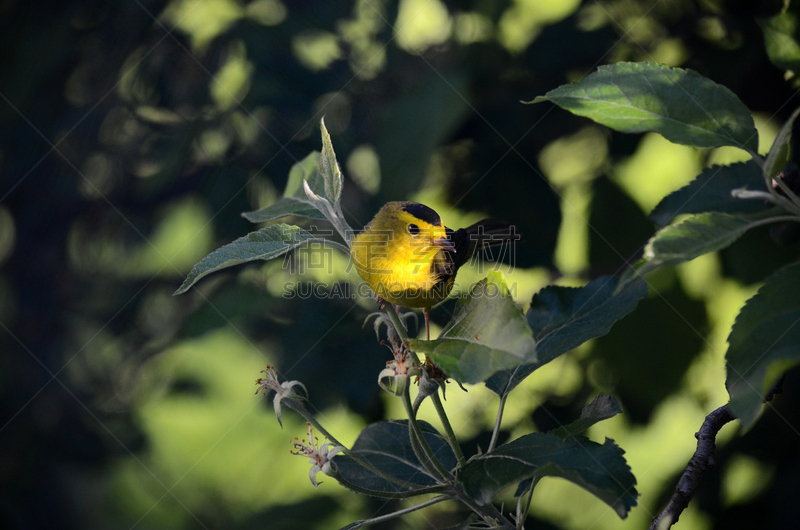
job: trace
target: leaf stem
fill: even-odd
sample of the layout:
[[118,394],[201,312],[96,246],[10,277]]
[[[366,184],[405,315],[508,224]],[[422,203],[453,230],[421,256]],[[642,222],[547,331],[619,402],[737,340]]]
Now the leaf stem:
[[[762,173],[767,191],[773,198],[772,202],[782,207],[787,210],[796,214],[800,213],[800,199],[783,181],[779,176],[774,177],[770,177],[765,170]],[[758,155],[748,151],[751,155],[759,168],[764,169],[764,160]],[[786,195],[786,197],[781,196],[775,187],[775,183]]]
[[[409,387],[407,386],[402,397],[403,402],[409,421],[409,435],[412,447],[418,460],[433,476],[440,480],[444,480],[450,474],[445,471],[437,459],[433,456],[432,451],[423,437],[416,418],[416,408],[411,404]],[[394,305],[387,308],[387,312],[402,342],[408,342],[408,334],[405,326],[400,318]],[[420,364],[419,358],[414,351],[409,349],[408,351],[416,365]],[[424,449],[427,445],[427,451]]]
[[[784,207],[788,210],[796,213],[800,212],[800,199],[786,184],[782,179],[776,177],[773,181],[777,184],[780,189],[786,194],[785,198],[781,197],[785,200],[788,198],[788,202],[793,207],[789,208]],[[776,196],[778,191],[775,191]]]
[[[406,327],[401,320],[396,309],[392,304],[387,308],[387,312],[401,340],[407,343],[409,339]],[[409,353],[415,363],[419,364],[420,362],[416,352],[409,349]]]
[[[517,529],[522,530],[524,527],[524,523],[527,517],[532,499],[533,490],[540,479],[540,477],[532,477],[531,483],[526,492],[523,493],[519,498],[517,508]],[[524,503],[522,500],[527,493],[527,499]],[[524,506],[524,509],[520,510],[520,506]]]
[[491,528],[501,528],[511,530],[515,530],[515,526],[511,524],[509,520],[489,501],[484,505],[480,505],[459,488],[455,491],[458,494],[457,499],[486,521],[491,523]]
[[458,461],[459,466],[465,465],[466,461],[456,436],[449,421],[448,417],[439,396],[439,391],[431,395],[431,399],[439,416],[450,445],[454,452]]
[[778,216],[770,217],[756,221],[754,221],[749,229],[774,223],[779,222],[796,222],[800,223],[800,216],[796,215],[786,215],[782,216]]
[[[420,454],[416,454],[417,457],[420,461],[433,476],[442,481],[448,481],[453,478],[449,471],[445,469],[434,453],[425,439],[417,421],[410,398],[408,385],[403,394],[403,401],[409,420],[409,434],[414,448],[415,439],[419,446]],[[415,453],[417,449],[415,446]]]
[[744,150],[751,156],[753,160],[759,168],[763,170],[765,163],[764,158],[756,152],[751,150],[748,148],[741,146],[740,148]]
[[[437,391],[431,397],[442,424],[449,443],[457,458],[459,465],[463,466],[466,462],[465,458],[459,444]],[[391,305],[391,309],[387,311],[402,341],[408,341],[408,336],[407,331],[400,319],[395,307]],[[415,352],[409,350],[410,354],[416,363],[419,364],[419,359]],[[409,413],[410,417],[416,414],[417,407],[413,407]]]
[[491,438],[487,452],[492,452],[496,446],[498,440],[501,423],[505,405],[509,393],[504,393],[501,397],[499,402],[497,415]]
[[428,500],[408,508],[396,511],[385,515],[372,518],[366,520],[358,521],[347,527],[350,530],[354,530],[368,524],[373,524],[393,519],[421,509],[447,500],[451,500],[453,498],[446,495],[442,495]]

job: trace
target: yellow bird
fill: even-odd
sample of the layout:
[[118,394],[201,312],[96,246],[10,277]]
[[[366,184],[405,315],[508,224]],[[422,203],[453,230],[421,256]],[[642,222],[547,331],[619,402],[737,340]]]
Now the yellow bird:
[[409,308],[423,308],[428,339],[430,339],[429,324],[429,311],[431,307],[447,298],[451,291],[457,271],[467,261],[478,246],[498,245],[516,238],[508,224],[490,219],[485,219],[466,228],[454,231],[444,226],[439,215],[430,207],[414,202],[389,202],[383,206],[377,214],[351,242],[351,256],[359,274],[377,295],[379,304],[386,302]]

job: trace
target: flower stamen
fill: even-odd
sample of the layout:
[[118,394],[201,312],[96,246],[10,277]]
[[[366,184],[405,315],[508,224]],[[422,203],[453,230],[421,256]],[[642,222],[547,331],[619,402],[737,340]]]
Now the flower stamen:
[[317,474],[321,471],[326,474],[330,474],[335,471],[334,464],[331,459],[344,448],[340,446],[335,446],[325,438],[321,444],[319,438],[314,436],[311,424],[307,422],[308,429],[306,438],[301,441],[296,437],[290,441],[294,448],[290,453],[297,456],[309,457],[309,462],[312,466],[309,473],[309,477],[313,486],[317,488],[319,484],[316,480]]

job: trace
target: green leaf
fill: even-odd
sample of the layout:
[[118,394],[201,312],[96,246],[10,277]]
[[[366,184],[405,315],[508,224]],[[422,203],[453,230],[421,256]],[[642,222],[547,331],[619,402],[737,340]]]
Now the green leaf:
[[643,258],[635,271],[628,274],[627,278],[649,272],[661,266],[673,266],[710,252],[718,251],[727,247],[749,230],[763,223],[753,219],[721,213],[710,212],[693,216],[680,223],[666,227],[658,231],[646,245]]
[[284,224],[277,224],[260,229],[219,248],[204,258],[194,266],[181,286],[174,294],[177,295],[185,292],[200,279],[209,274],[219,270],[255,260],[269,260],[282,255],[292,249],[302,245],[307,241],[315,238],[312,234],[298,227]]
[[320,123],[322,138],[322,153],[319,159],[319,172],[322,176],[324,180],[324,185],[325,195],[332,205],[338,205],[340,200],[342,188],[342,182],[343,178],[335,154],[330,136],[325,126],[323,117]]
[[575,114],[588,117],[597,122],[622,132],[658,132],[672,142],[700,147],[734,146],[758,152],[758,136],[751,114],[734,93],[693,71],[651,63],[627,63],[623,62],[604,66],[577,83],[562,86],[534,99],[533,103],[550,101]]
[[599,394],[593,401],[584,407],[578,420],[549,432],[561,438],[566,438],[579,435],[586,431],[593,425],[599,422],[612,417],[622,412],[622,407],[618,400],[612,396],[605,394]]
[[669,224],[675,216],[685,214],[715,212],[734,214],[764,211],[773,206],[765,201],[732,197],[731,192],[736,189],[746,189],[754,191],[766,191],[762,171],[753,160],[725,166],[714,166],[704,169],[698,177],[682,188],[666,196],[651,212],[650,217],[653,221],[662,226]]
[[303,188],[303,181],[307,180],[312,190],[322,194],[324,187],[324,182],[318,170],[320,152],[312,152],[301,161],[294,164],[290,171],[283,197],[271,205],[256,211],[243,213],[242,216],[254,223],[268,222],[289,215],[296,215],[318,220],[326,219],[324,215],[309,201]]
[[612,507],[621,518],[625,518],[629,510],[637,504],[636,480],[623,456],[624,451],[608,438],[602,445],[580,437],[562,439],[550,433],[531,433],[501,446],[491,453],[471,459],[458,473],[457,478],[463,485],[466,492],[480,504],[488,504],[500,489],[528,478],[549,476],[564,478],[582,487]]
[[765,45],[768,57],[773,64],[784,70],[789,70],[800,73],[800,44],[798,44],[798,23],[796,15],[790,12],[786,12],[767,19],[758,20],[764,34]]
[[[599,394],[594,400],[583,408],[579,419],[569,424],[549,431],[549,433],[557,436],[562,439],[580,435],[593,425],[599,422],[612,417],[622,412],[622,407],[617,399],[607,394]],[[519,483],[514,496],[518,497],[528,490],[532,479],[527,479]]]
[[728,338],[729,346],[726,356],[727,364],[727,379],[726,384],[730,397],[730,409],[740,419],[744,429],[750,428],[758,416],[766,393],[784,371],[800,362],[800,273],[800,264],[794,264],[780,270],[767,279],[756,295],[747,302],[738,315]]
[[283,197],[271,205],[254,212],[246,212],[241,215],[249,221],[255,223],[267,222],[290,215],[294,215],[317,220],[326,220],[326,217],[309,202],[292,197]]
[[313,151],[301,161],[293,165],[290,171],[284,193],[284,196],[292,196],[298,198],[306,198],[306,194],[303,187],[303,182],[307,181],[310,187],[315,193],[320,194],[324,193],[324,180],[318,168],[321,155],[319,151]]
[[475,285],[467,296],[460,298],[456,305],[452,319],[445,327],[438,339],[433,341],[413,340],[409,343],[413,350],[430,355],[449,376],[462,383],[479,383],[496,372],[514,367],[522,363],[529,363],[536,359],[536,345],[531,331],[520,308],[514,303],[501,276],[490,273],[488,277]]
[[[335,456],[333,460],[345,486],[349,484],[380,494],[407,493],[437,485],[437,481],[428,473],[416,457],[410,442],[408,420],[390,420],[371,424],[362,431],[352,448],[353,452],[381,471],[408,483],[413,486],[410,490],[377,475],[363,467],[350,457],[342,454]],[[453,469],[457,462],[449,445],[433,426],[423,421],[419,421],[420,427],[426,440],[436,456],[446,469]]]
[[643,279],[638,278],[620,287],[619,278],[601,277],[580,288],[549,286],[539,291],[533,298],[526,320],[532,329],[537,345],[537,362],[523,365],[493,375],[486,383],[488,388],[501,396],[507,394],[536,369],[589,340],[607,334],[613,324],[632,311],[647,293],[647,285]]
[[771,147],[764,164],[764,176],[771,179],[779,174],[783,169],[789,159],[790,153],[790,144],[793,125],[795,120],[800,112],[800,108],[798,108],[782,127]]

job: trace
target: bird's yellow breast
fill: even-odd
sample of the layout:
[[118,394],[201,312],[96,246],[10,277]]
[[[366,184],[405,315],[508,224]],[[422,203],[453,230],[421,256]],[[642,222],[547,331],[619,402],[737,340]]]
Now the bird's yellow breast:
[[351,243],[351,256],[360,275],[378,296],[389,302],[405,307],[431,307],[448,296],[452,286],[452,280],[440,283],[440,278],[434,271],[439,270],[447,258],[441,248],[432,245],[424,238],[415,238],[408,235],[404,228],[396,230],[389,226],[379,227],[374,225],[381,223],[370,223],[363,232],[354,237]]

